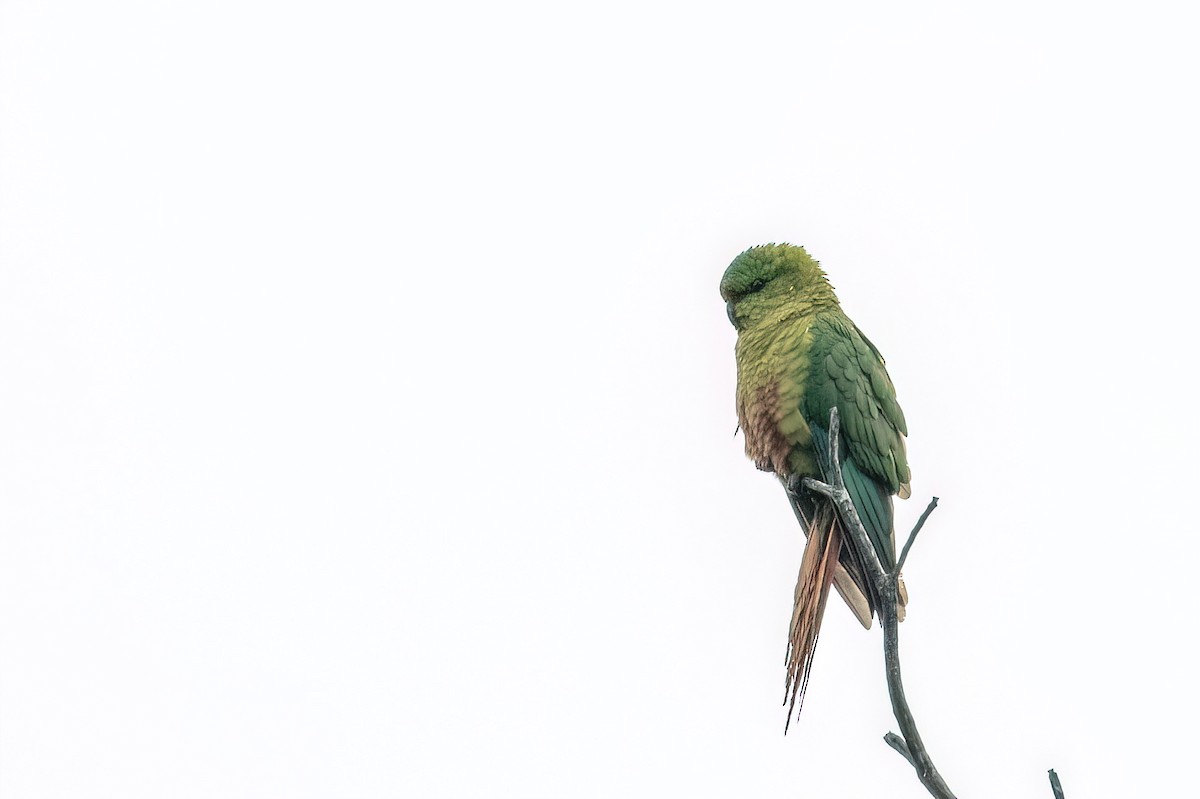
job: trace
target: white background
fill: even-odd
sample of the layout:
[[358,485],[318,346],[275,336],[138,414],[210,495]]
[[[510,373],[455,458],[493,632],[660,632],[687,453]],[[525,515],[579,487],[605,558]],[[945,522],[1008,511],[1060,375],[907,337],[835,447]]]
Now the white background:
[[24,797],[922,797],[923,789],[880,735],[892,728],[877,630],[866,634],[836,600],[830,605],[802,719],[783,737],[783,651],[801,537],[777,484],[745,460],[733,429],[734,338],[716,289],[723,269],[742,248],[774,240],[804,244],[826,267],[846,309],[883,351],[909,421],[914,498],[898,509],[906,531],[932,494],[942,498],[906,569],[912,604],[901,634],[910,700],[936,763],[961,797],[1050,797],[1045,769],[1057,767],[1069,798],[1184,795],[1195,788],[1197,482],[1196,297],[1198,195],[1197,28],[1179,3],[458,3],[72,3],[3,1],[0,15],[0,796]]

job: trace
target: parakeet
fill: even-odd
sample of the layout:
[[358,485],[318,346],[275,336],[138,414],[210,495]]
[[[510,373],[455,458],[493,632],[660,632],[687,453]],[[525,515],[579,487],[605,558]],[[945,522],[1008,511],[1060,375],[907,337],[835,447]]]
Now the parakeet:
[[[738,334],[736,348],[737,375],[736,410],[747,453],[759,469],[775,473],[784,485],[798,477],[823,479],[831,407],[838,407],[841,429],[839,447],[844,483],[885,571],[895,567],[892,495],[910,496],[910,473],[905,450],[906,423],[880,352],[844,313],[822,268],[801,246],[770,244],[749,249],[733,260],[721,279],[720,292]],[[804,695],[831,582],[863,625],[869,629],[878,603],[870,580],[845,539],[839,516],[830,500],[807,491],[786,493],[808,538],[795,591],[788,647],[784,701],[788,706],[788,724]],[[908,597],[900,582],[900,616]]]

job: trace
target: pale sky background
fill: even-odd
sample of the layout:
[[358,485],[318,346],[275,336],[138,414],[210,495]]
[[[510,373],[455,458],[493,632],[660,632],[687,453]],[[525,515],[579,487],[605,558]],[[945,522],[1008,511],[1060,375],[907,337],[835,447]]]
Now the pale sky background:
[[934,759],[960,797],[1051,797],[1045,769],[1058,768],[1068,797],[1180,796],[1195,790],[1200,706],[1196,685],[1197,310],[1199,28],[1185,3],[473,3],[43,2],[1,1],[0,24],[0,797],[397,797],[526,799],[925,796],[906,764],[880,741],[891,720],[878,629],[866,634],[836,600],[830,604],[802,719],[783,737],[784,642],[802,538],[778,486],[743,457],[735,432],[733,338],[716,286],[725,267],[745,247],[775,240],[804,244],[826,267],[847,311],[883,351],[909,421],[914,498],[898,507],[905,532],[933,494],[942,498],[905,571],[912,601],[901,639],[910,700]]

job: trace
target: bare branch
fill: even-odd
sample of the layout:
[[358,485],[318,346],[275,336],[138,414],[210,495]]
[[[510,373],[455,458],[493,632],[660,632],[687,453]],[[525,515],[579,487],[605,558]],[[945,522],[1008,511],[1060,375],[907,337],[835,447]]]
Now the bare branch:
[[[828,484],[806,478],[802,483],[808,488],[829,498],[838,510],[851,545],[859,555],[876,590],[884,636],[886,676],[894,714],[901,729],[902,739],[897,742],[887,739],[889,744],[904,754],[896,743],[903,743],[909,760],[923,785],[937,799],[956,799],[939,774],[925,748],[906,700],[901,677],[898,646],[897,593],[897,570],[885,572],[842,480],[838,446],[839,419],[836,407],[830,413],[828,454],[831,467],[826,477]],[[923,515],[907,544],[898,564],[902,562],[916,534],[936,504],[936,499]]]
[[1055,769],[1050,769],[1048,772],[1051,785],[1054,795],[1054,799],[1065,799],[1062,787]]
[[913,765],[921,782],[933,796],[939,799],[955,799],[954,795],[939,774],[922,741],[906,699],[901,675],[898,646],[898,629],[895,576],[891,574],[888,581],[882,586],[880,607],[884,638],[885,662],[888,686],[894,714],[911,755],[910,761]]
[[915,526],[909,536],[902,550],[896,566],[896,574],[900,573],[907,558],[910,549],[916,538],[929,516],[937,506],[939,501],[939,497],[933,497],[925,510],[919,518]]
[[[809,478],[798,480],[794,477],[786,484],[790,493],[797,494],[804,489],[828,498],[836,509],[843,523],[847,541],[865,568],[878,600],[878,611],[884,633],[884,651],[887,682],[894,715],[901,729],[901,736],[889,731],[883,739],[910,763],[928,792],[937,799],[956,799],[936,769],[922,741],[905,696],[900,668],[898,634],[898,578],[918,534],[940,500],[934,496],[911,532],[892,571],[885,570],[868,536],[843,480],[838,450],[839,419],[836,407],[830,412],[826,467],[825,482]],[[1055,799],[1065,799],[1057,774],[1051,768],[1049,776]]]

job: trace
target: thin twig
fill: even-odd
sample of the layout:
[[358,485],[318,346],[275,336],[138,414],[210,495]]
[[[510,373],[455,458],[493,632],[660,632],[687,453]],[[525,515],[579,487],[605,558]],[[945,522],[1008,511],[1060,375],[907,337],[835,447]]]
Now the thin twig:
[[1048,774],[1054,796],[1054,799],[1065,799],[1062,787],[1055,769],[1049,769]]
[[907,745],[902,737],[893,732],[889,732],[884,735],[884,741],[906,759],[915,769],[916,766],[908,749]]
[[[831,410],[828,449],[830,468],[826,483],[807,478],[802,482],[806,487],[830,499],[841,514],[851,544],[866,567],[876,591],[884,634],[884,648],[887,681],[894,714],[900,727],[909,760],[923,785],[936,799],[956,799],[938,773],[923,744],[905,697],[901,675],[898,646],[897,593],[897,569],[889,573],[885,571],[868,537],[852,501],[844,486],[838,454],[839,420],[836,407]],[[902,562],[916,534],[936,504],[936,499],[927,510],[911,535],[898,564]],[[901,751],[889,740],[889,744]]]
[[896,569],[897,575],[901,571],[917,535],[920,531],[933,510],[938,506],[939,498],[935,496],[931,500],[929,504],[916,523],[905,544],[898,559]]

